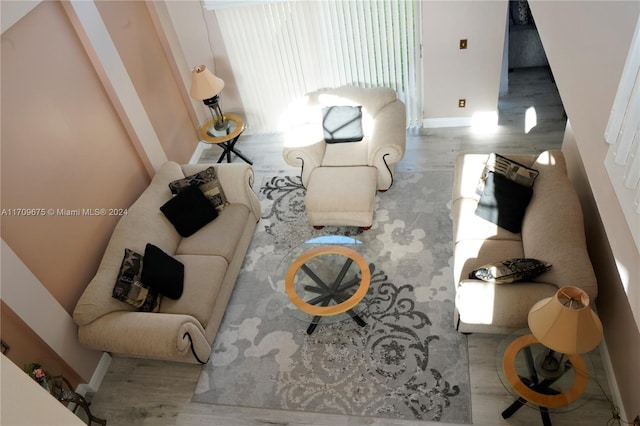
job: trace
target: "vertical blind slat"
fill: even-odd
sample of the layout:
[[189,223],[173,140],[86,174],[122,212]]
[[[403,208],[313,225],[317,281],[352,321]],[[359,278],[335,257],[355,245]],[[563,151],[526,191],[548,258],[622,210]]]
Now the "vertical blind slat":
[[321,0],[310,2],[283,2],[215,10],[250,130],[256,133],[279,132],[278,121],[287,108],[304,93],[321,88],[353,84],[365,87],[387,86],[393,88],[407,105],[407,122],[411,125],[420,124],[419,81],[416,23],[418,4],[415,0],[400,0],[393,2],[382,0],[357,1],[347,0],[341,2]]

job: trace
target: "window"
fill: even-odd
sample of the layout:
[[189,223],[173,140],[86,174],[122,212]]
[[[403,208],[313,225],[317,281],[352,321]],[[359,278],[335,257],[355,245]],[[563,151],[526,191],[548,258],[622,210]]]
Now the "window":
[[280,116],[294,101],[307,92],[327,87],[335,87],[348,84],[364,87],[386,86],[394,89],[407,106],[407,121],[410,126],[421,123],[420,55],[419,16],[419,2],[411,0],[391,1],[328,1],[270,2],[239,7],[226,7],[215,11],[243,103],[248,124],[254,133],[277,132]]

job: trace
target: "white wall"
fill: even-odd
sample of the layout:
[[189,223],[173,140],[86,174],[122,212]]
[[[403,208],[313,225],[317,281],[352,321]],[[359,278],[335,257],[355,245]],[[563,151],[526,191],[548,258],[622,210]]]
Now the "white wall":
[[67,426],[84,425],[84,422],[33,380],[2,354],[0,367],[1,377],[2,410],[0,414],[0,424],[16,426],[40,426],[63,425]]
[[[223,79],[226,85],[221,95],[221,105],[224,112],[242,112],[242,102],[239,97],[238,91],[233,74],[214,11],[205,9],[201,1],[197,0],[183,0],[181,1],[165,1],[166,10],[162,10],[173,26],[172,31],[182,52],[174,51],[174,56],[179,64],[185,64],[190,68],[185,71],[189,74],[184,79],[187,89],[190,89],[191,79],[190,72],[193,67],[202,64],[206,65],[215,75]],[[201,101],[193,100],[193,106],[200,122],[210,118],[210,113]],[[167,24],[163,22],[163,27]]]
[[610,181],[604,163],[609,147],[604,140],[604,134],[640,10],[640,2],[614,1],[595,1],[584,2],[564,1],[550,2],[533,0],[529,2],[566,111],[571,123],[583,164],[618,265],[623,284],[630,297],[631,306],[640,330],[640,257]]
[[619,391],[623,420],[631,421],[640,411],[640,400],[637,395],[640,378],[640,366],[637,355],[640,349],[640,255],[611,183],[604,164],[608,149],[604,134],[640,10],[640,2],[616,1],[559,1],[529,0],[531,9],[570,123],[563,144],[570,176],[583,205],[588,246],[598,281],[598,295],[596,302],[604,327],[606,346],[614,374],[612,383]]
[[[497,111],[498,100],[502,70],[505,35],[505,27],[508,5],[507,0],[493,1],[427,1],[422,3],[422,11],[424,90],[424,111],[425,127],[437,127],[440,123],[468,125],[473,114],[477,112]],[[459,49],[459,39],[468,39],[468,48],[464,51]],[[458,99],[466,99],[466,108],[458,108]]]

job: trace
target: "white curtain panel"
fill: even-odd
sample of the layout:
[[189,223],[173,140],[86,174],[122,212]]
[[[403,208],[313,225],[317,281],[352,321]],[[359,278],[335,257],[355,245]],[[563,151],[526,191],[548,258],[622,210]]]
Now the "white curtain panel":
[[319,89],[351,84],[363,87],[387,86],[394,89],[407,106],[407,122],[410,127],[421,123],[420,48],[419,2],[411,0],[382,1],[291,1],[222,8],[215,11],[245,109],[246,120],[253,133],[270,133],[282,131],[286,126],[281,119],[286,110],[299,98],[307,92]]

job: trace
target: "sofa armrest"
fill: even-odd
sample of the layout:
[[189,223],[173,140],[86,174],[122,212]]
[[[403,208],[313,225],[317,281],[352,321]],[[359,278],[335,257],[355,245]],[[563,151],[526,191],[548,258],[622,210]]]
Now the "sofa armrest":
[[311,173],[315,168],[321,165],[325,153],[326,145],[322,128],[321,123],[310,122],[287,130],[285,137],[285,141],[283,151],[283,158],[287,164],[296,167],[301,167],[301,177],[303,185],[306,187]]
[[522,328],[527,327],[528,312],[535,303],[547,297],[551,297],[557,291],[558,287],[552,284],[542,282],[524,281],[507,284],[499,284],[472,279],[463,279],[456,286],[456,294],[455,305],[461,321],[468,324],[479,324],[499,327]]
[[369,144],[368,161],[370,165],[375,166],[378,172],[377,187],[378,190],[386,190],[391,186],[393,179],[393,165],[398,162],[403,158],[406,147],[406,109],[404,104],[401,100],[396,100],[382,108],[374,118],[373,127],[368,143]]
[[[213,165],[228,202],[231,203],[238,203],[246,205],[253,215],[256,222],[260,220],[261,212],[259,201],[253,189],[255,177],[253,169],[250,165],[242,163],[222,163]],[[181,166],[184,174],[187,176],[197,173],[211,166],[211,164],[186,164]]]
[[212,342],[208,342],[205,336],[205,331],[195,318],[188,315],[118,311],[106,315],[86,325],[79,327],[79,340],[81,344],[92,349],[137,357],[172,360],[195,363],[206,363],[210,355]]

